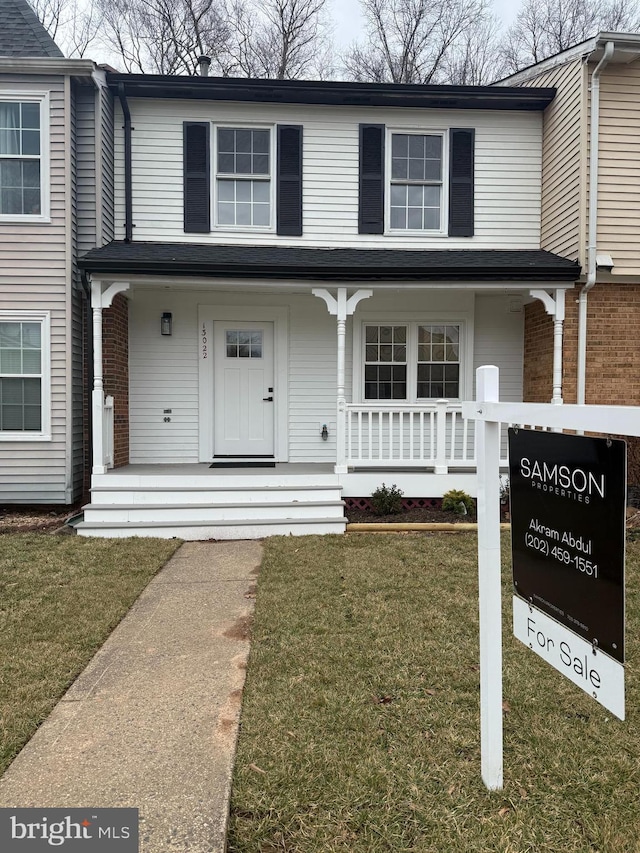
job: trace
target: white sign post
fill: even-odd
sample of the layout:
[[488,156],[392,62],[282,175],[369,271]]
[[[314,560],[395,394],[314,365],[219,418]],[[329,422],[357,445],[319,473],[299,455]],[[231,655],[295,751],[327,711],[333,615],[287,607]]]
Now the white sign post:
[[[478,480],[478,535],[480,656],[481,776],[489,790],[501,790],[503,783],[501,577],[499,509],[499,457],[501,424],[527,425],[562,431],[563,429],[635,436],[640,435],[640,407],[616,406],[596,406],[498,402],[499,372],[496,366],[482,366],[476,372],[476,402],[462,403],[462,417],[476,420],[476,453]],[[518,599],[514,606],[514,630],[516,637],[590,694],[619,717],[624,719],[624,669],[622,664],[598,650],[596,655],[592,646],[541,611]],[[562,632],[571,636],[571,642]]]
[[[501,562],[500,548],[499,471],[500,446],[499,423],[478,420],[476,427],[476,446],[478,485],[477,513],[478,517],[479,624],[480,660],[481,754],[481,777],[489,790],[501,790],[503,785],[503,722],[502,699]],[[477,371],[477,400],[499,401],[499,372],[497,367],[484,367]]]

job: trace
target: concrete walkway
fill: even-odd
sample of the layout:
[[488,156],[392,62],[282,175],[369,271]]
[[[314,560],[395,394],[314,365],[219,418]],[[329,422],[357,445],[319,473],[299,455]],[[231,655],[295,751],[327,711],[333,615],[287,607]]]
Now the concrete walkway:
[[0,780],[0,807],[137,807],[140,811],[140,853],[216,853],[224,850],[230,781],[248,650],[248,630],[262,550],[258,541],[194,542],[183,545],[153,580],[131,610]]

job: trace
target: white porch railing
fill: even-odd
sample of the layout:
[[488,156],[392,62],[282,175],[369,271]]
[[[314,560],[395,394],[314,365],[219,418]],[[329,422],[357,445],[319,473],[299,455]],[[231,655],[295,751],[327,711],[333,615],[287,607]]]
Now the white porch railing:
[[[400,467],[433,468],[436,474],[446,474],[449,469],[476,469],[474,421],[462,418],[462,403],[439,400],[434,403],[419,406],[386,404],[368,405],[346,404],[346,464],[350,467]],[[501,464],[506,465],[506,429],[505,438]]]
[[106,396],[103,408],[103,463],[106,468],[114,468],[114,398],[111,396]]
[[374,406],[360,405],[347,405],[346,444],[347,465],[352,466],[385,467],[396,465],[404,467],[434,467],[437,473],[446,473],[449,467],[474,468],[475,464],[473,422],[464,420],[461,415],[461,404],[438,399],[435,403],[421,406],[380,404]]

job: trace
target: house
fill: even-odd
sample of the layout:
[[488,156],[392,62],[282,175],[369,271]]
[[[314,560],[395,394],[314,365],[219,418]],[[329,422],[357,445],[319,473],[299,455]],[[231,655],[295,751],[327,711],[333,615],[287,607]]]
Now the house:
[[113,238],[112,150],[109,119],[111,95],[103,72],[88,60],[66,60],[24,0],[4,0],[0,6],[0,504],[72,504],[82,496],[85,470],[84,443],[88,426],[83,414],[86,382],[83,376],[83,291],[75,257]]
[[366,497],[382,482],[395,483],[411,498],[437,497],[454,486],[475,494],[474,425],[462,419],[460,401],[474,395],[474,369],[485,362],[500,366],[503,400],[523,400],[524,304],[539,300],[556,345],[547,378],[554,401],[562,400],[562,333],[565,297],[581,273],[576,259],[543,247],[541,233],[543,113],[554,102],[554,87],[458,87],[209,78],[204,59],[200,76],[184,77],[106,73],[106,85],[115,103],[115,209],[113,239],[86,252],[78,262],[91,291],[93,350],[91,502],[77,531],[82,535],[242,538],[280,533],[343,532],[343,501]]
[[[558,92],[543,114],[541,247],[578,262],[583,271],[575,297],[568,300],[564,329],[563,382],[565,402],[640,405],[640,351],[637,340],[640,323],[640,34],[600,33],[594,37],[502,81],[505,86],[554,87]],[[551,332],[538,302],[525,306],[524,400],[546,400],[551,392],[548,373],[552,348]]]

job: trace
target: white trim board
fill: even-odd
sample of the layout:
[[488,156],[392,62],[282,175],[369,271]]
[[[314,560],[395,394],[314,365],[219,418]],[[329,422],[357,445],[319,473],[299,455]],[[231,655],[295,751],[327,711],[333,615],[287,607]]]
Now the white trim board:
[[289,311],[288,307],[244,306],[220,306],[199,304],[198,309],[198,361],[199,415],[198,419],[199,445],[199,462],[211,462],[214,454],[214,372],[213,349],[213,321],[262,322],[273,322],[274,326],[274,440],[274,461],[287,463],[289,456],[289,435],[288,412],[289,407],[288,368],[289,338]]

